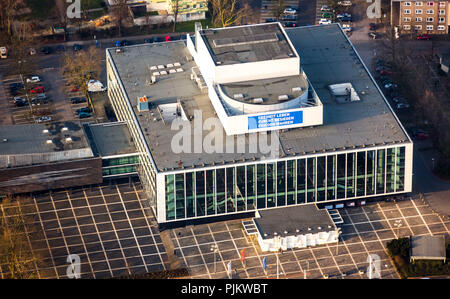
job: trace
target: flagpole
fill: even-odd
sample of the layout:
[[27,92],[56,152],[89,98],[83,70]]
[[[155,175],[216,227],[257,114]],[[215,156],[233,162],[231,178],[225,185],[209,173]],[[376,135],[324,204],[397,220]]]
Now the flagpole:
[[276,253],[277,263],[277,279],[279,279],[279,263],[278,252]]

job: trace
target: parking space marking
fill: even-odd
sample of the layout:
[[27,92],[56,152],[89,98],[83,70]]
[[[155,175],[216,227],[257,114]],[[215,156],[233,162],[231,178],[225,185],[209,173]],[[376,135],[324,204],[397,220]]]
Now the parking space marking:
[[[413,234],[414,236],[414,233],[411,228],[403,213],[399,207],[397,203],[395,203],[396,206],[403,220],[406,224],[412,236]],[[400,233],[400,230],[399,231]]]
[[[419,215],[421,219],[425,225],[429,233],[433,236],[433,234],[429,227],[427,223],[424,219],[422,215],[418,209],[416,205],[413,200],[411,200],[414,206],[414,207]],[[445,228],[445,225],[444,226]],[[448,230],[447,231],[448,233]]]
[[202,253],[198,242],[195,234],[191,226],[190,229],[193,236],[193,238],[195,242],[199,252],[200,252],[201,258],[203,260],[203,264],[205,265],[207,272],[208,275],[210,279],[212,278],[209,270],[207,266],[207,264]]

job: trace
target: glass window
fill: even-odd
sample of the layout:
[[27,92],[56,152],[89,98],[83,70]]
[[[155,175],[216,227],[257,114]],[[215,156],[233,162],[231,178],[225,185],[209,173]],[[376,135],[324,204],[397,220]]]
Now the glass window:
[[405,147],[401,147],[396,149],[397,158],[396,159],[396,192],[399,192],[404,191],[405,161]]
[[355,195],[355,175],[356,153],[348,153],[347,156],[347,193],[346,197],[348,198],[356,196]]
[[275,168],[274,163],[269,163],[266,165],[267,173],[267,207],[275,207],[275,185],[276,181],[275,172]]
[[286,204],[286,162],[284,161],[280,161],[278,162],[277,163],[277,206],[285,206]]
[[315,202],[316,197],[315,196],[316,188],[315,190],[316,182],[315,184],[316,178],[316,158],[308,158],[307,161],[307,202]]
[[225,213],[225,170],[226,169],[222,168],[220,169],[216,169],[216,177],[217,185],[216,183],[217,189],[217,213]]
[[323,157],[317,157],[317,201],[324,201],[325,199],[325,182],[326,178],[325,176],[325,172],[326,164],[325,166],[326,157],[322,156]]
[[196,206],[197,216],[204,216],[205,214],[205,172],[203,171],[197,171],[196,174]]
[[187,217],[194,217],[195,215],[195,195],[194,197],[195,183],[194,176],[192,172],[188,172],[190,173],[186,173],[186,211]]
[[336,180],[336,155],[329,155],[331,156],[327,156],[327,200],[334,200],[336,196],[336,191],[335,193],[336,188],[335,184]]
[[235,169],[237,169],[237,187],[236,191],[237,195],[237,210],[240,211],[245,211],[246,207],[245,207],[246,181],[246,175],[245,166],[239,166]]
[[235,167],[231,167],[226,169],[226,178],[227,182],[226,187],[227,185],[227,197],[226,201],[227,203],[226,208],[227,208],[226,212],[228,213],[235,212],[236,210],[236,205],[235,184]]
[[165,179],[165,183],[166,207],[166,220],[171,220],[175,219],[175,200],[174,202],[175,197],[174,190],[175,192],[174,179],[174,175],[166,175]]
[[246,166],[247,172],[247,210],[251,210],[255,209],[256,191],[256,182],[255,169],[255,165],[248,165]]
[[257,202],[257,209],[261,209],[266,207],[266,169],[265,164],[258,164],[257,167],[257,195],[258,193]]
[[207,214],[210,215],[214,215],[216,207],[215,206],[215,174],[214,170],[208,170],[204,173],[206,173],[206,206]]
[[305,190],[306,186],[306,166],[305,159],[301,159],[297,160],[297,204],[305,203],[305,198],[306,194]]
[[296,166],[295,168],[296,161],[294,160],[290,160],[288,161],[287,162],[287,178],[286,176],[287,184],[287,205],[291,205],[295,204],[295,184],[296,184],[295,180],[296,174],[295,176]]
[[394,179],[395,171],[395,148],[388,148],[386,152],[386,161],[387,165],[386,170],[386,193],[393,192],[394,192],[394,187],[395,183]]
[[368,151],[367,154],[367,180],[366,191],[366,195],[373,195],[375,192],[375,151]]
[[184,219],[185,217],[185,210],[184,185],[184,174],[176,174],[175,178],[176,180],[176,218],[179,219]]
[[345,198],[345,191],[346,179],[345,175],[346,161],[346,155],[344,154],[339,154],[337,157],[337,199],[341,199]]
[[356,194],[358,196],[364,196],[365,194],[365,172],[366,164],[365,166],[366,160],[366,152],[358,152],[357,155],[357,172],[356,185],[357,189]]
[[385,193],[384,189],[385,181],[385,149],[381,149],[377,151],[377,170],[376,189],[376,193],[379,194]]

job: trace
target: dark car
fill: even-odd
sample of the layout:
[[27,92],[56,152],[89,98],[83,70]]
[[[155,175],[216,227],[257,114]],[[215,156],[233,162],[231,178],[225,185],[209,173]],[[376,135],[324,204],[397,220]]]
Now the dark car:
[[284,25],[284,27],[296,27],[296,22],[285,22]]
[[376,24],[374,23],[370,23],[369,26],[369,30],[376,30]]
[[86,112],[82,112],[78,114],[78,116],[80,119],[87,118],[91,117],[91,114]]
[[285,21],[295,21],[297,20],[297,16],[293,15],[286,15],[282,17],[282,20]]
[[47,47],[42,47],[40,50],[41,53],[47,55],[51,53],[51,48],[46,46]]
[[88,107],[82,107],[84,108],[77,109],[76,112],[77,114],[84,113],[90,113],[91,111],[92,110]]
[[60,44],[61,45],[57,45],[56,49],[58,52],[62,52],[65,51],[65,47],[64,46]]
[[73,46],[73,50],[76,51],[78,51],[82,49],[82,46],[79,44],[74,44]]
[[425,131],[420,129],[416,129],[414,130],[413,130],[412,134],[416,139],[421,140],[428,139],[429,137],[429,136],[428,132]]
[[10,93],[14,95],[16,94],[18,90],[20,90],[24,88],[24,85],[21,83],[12,83],[9,85]]
[[144,43],[152,43],[152,40],[150,39],[144,39]]
[[337,19],[342,22],[351,22],[352,18],[351,20],[351,17],[345,16],[341,17],[338,17]]
[[274,18],[268,18],[264,21],[267,23],[277,22],[278,21]]
[[187,39],[187,35],[183,34],[181,35],[180,36],[180,40],[186,40]]
[[73,97],[75,98],[71,98],[71,100],[72,104],[85,103],[87,101],[86,98],[82,97]]
[[129,44],[131,43],[126,40],[122,40],[121,43],[122,46],[126,46],[131,45]]

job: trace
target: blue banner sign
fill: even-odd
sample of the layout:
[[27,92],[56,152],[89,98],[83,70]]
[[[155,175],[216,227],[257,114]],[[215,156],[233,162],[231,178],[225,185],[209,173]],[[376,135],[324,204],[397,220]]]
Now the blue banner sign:
[[252,116],[248,117],[248,129],[250,130],[255,129],[275,127],[282,126],[287,126],[295,124],[301,124],[303,121],[303,111],[295,111],[291,112],[287,112],[268,114],[264,115]]

